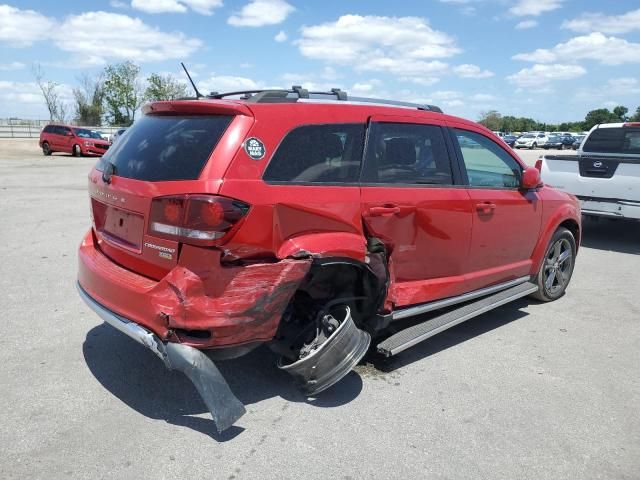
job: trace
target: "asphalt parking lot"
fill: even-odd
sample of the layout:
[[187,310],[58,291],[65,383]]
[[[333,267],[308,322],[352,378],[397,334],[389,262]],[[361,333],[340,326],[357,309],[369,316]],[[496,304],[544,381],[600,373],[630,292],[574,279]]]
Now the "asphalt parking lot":
[[[95,160],[61,155],[43,157],[35,140],[0,140],[0,249],[2,255],[0,283],[4,330],[0,336],[0,476],[5,479],[66,478],[364,479],[369,478],[504,479],[640,479],[640,223],[604,221],[587,223],[573,279],[565,297],[549,305],[518,301],[442,333],[385,364],[361,364],[337,386],[308,401],[294,388],[287,374],[274,367],[275,358],[266,348],[220,366],[235,393],[247,406],[248,413],[224,434],[218,436],[194,388],[182,374],[171,373],[149,352],[106,325],[82,303],[75,290],[76,248],[90,221],[85,177]],[[544,151],[517,151],[530,164]]]

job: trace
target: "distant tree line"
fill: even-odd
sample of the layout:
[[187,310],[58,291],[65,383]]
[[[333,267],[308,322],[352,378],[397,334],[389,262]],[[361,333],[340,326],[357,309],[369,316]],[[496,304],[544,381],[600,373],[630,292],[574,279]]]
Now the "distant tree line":
[[171,75],[151,74],[143,81],[140,77],[140,67],[131,61],[106,66],[99,74],[92,76],[85,73],[78,77],[78,85],[73,88],[73,116],[68,114],[68,106],[60,96],[60,84],[46,79],[41,66],[36,64],[33,71],[36,82],[42,93],[51,121],[65,122],[71,120],[81,125],[99,125],[104,122],[114,126],[128,126],[134,123],[136,112],[145,101],[171,100],[188,96],[188,88]]
[[624,106],[617,106],[611,111],[606,108],[602,108],[589,111],[586,115],[584,121],[566,122],[555,124],[540,122],[530,118],[510,116],[503,116],[496,110],[481,112],[478,122],[490,129],[494,131],[510,132],[541,131],[567,131],[571,132],[584,131],[591,129],[594,125],[602,123],[610,123],[632,121],[640,121],[640,106],[636,108],[635,114],[628,116],[629,109]]

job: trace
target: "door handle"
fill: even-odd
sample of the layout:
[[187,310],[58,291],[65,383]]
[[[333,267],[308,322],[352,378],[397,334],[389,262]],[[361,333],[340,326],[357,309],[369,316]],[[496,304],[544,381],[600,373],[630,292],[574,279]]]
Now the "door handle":
[[401,212],[401,208],[398,206],[378,206],[376,207],[370,207],[368,211],[370,216],[388,216],[397,214]]
[[476,210],[480,213],[489,214],[493,212],[495,210],[496,206],[494,203],[490,202],[484,202],[476,204]]

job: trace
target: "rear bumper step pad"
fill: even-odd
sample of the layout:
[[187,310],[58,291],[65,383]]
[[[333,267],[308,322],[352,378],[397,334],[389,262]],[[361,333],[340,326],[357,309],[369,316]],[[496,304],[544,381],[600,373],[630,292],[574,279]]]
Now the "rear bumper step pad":
[[378,352],[387,356],[392,356],[445,330],[507,303],[530,294],[538,290],[538,286],[530,282],[526,282],[491,295],[487,296],[441,315],[398,332],[377,345]]

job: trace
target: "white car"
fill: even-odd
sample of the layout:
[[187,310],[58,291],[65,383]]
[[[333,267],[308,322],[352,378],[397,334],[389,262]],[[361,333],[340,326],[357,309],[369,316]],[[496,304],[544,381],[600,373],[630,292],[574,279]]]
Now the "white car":
[[527,133],[518,138],[513,147],[517,149],[521,148],[525,148],[534,149],[541,146],[545,144],[548,138],[547,134],[541,133]]
[[577,155],[545,155],[536,162],[536,166],[541,172],[541,178],[545,183],[558,189],[575,195],[579,198],[583,214],[589,216],[602,216],[612,218],[625,218],[640,219],[640,122],[602,124],[594,126],[580,145]]

